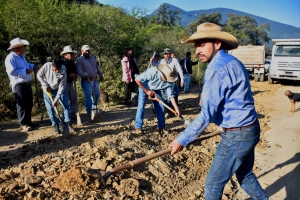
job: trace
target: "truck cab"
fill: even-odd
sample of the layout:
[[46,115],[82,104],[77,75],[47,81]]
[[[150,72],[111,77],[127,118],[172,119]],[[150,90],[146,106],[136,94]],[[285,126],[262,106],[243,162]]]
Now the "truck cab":
[[288,80],[300,80],[300,39],[273,39],[272,42],[273,42],[272,55],[272,60],[268,75],[268,83],[273,84],[275,80],[287,79]]

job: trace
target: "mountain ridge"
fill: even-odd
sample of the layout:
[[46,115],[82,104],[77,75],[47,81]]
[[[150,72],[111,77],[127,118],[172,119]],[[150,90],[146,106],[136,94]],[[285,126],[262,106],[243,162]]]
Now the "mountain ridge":
[[[270,23],[270,31],[268,31],[268,34],[269,38],[274,39],[289,39],[300,38],[300,28],[290,25],[279,22],[255,15],[241,11],[236,10],[227,8],[218,8],[206,9],[198,10],[186,11],[182,9],[171,4],[166,3],[162,3],[168,6],[170,10],[179,10],[180,12],[179,17],[181,17],[181,25],[186,28],[188,24],[195,21],[199,18],[202,13],[208,15],[214,12],[220,12],[222,16],[222,23],[224,23],[228,19],[227,14],[229,13],[241,16],[247,15],[255,19],[256,19],[258,25],[268,23]],[[152,12],[149,16],[155,15],[157,13],[159,6],[157,9]]]

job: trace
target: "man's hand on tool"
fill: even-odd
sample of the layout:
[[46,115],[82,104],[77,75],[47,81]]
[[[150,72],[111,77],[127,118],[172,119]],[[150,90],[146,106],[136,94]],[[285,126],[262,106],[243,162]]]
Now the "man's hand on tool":
[[88,80],[90,81],[94,81],[94,77],[92,75],[88,74],[87,77]]
[[156,93],[152,90],[146,90],[146,94],[148,95],[150,99],[154,97],[155,97]]
[[175,140],[174,140],[168,145],[170,146],[167,148],[172,148],[171,155],[175,155],[174,154],[179,152],[180,150],[181,152],[182,146]]
[[185,87],[184,86],[184,82],[181,82],[180,85],[181,88]]
[[53,101],[52,103],[52,107],[56,107],[57,104],[58,103]]
[[179,108],[177,107],[179,106],[175,107],[176,114],[174,114],[178,117],[180,117],[181,114]]

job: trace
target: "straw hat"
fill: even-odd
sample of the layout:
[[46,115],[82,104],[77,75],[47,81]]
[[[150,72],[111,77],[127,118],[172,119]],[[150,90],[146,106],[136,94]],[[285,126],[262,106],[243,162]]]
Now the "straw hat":
[[178,79],[178,75],[177,71],[173,68],[168,66],[169,65],[164,64],[160,64],[157,68],[162,74],[168,83],[169,82],[174,82]]
[[181,43],[194,43],[198,40],[205,39],[217,39],[222,41],[223,43],[222,45],[225,50],[229,50],[234,49],[238,47],[238,43],[236,38],[232,35],[226,32],[223,32],[221,27],[215,24],[206,22],[208,23],[203,23],[198,26],[196,32],[190,36],[184,37],[181,41]]
[[64,47],[62,53],[61,51],[60,56],[62,56],[67,53],[77,53],[77,51],[73,50],[72,51],[72,47],[68,45],[69,46],[66,46]]
[[16,47],[22,46],[26,46],[30,44],[29,43],[27,40],[23,40],[19,38],[16,38],[10,41],[10,45],[12,45],[6,50],[10,50]]

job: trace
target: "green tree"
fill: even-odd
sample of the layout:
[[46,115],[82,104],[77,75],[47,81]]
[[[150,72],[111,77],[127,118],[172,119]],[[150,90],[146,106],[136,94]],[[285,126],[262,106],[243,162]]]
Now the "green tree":
[[229,32],[231,33],[237,38],[240,45],[246,45],[250,44],[255,45],[261,45],[267,43],[270,39],[268,36],[266,31],[270,31],[270,27],[269,23],[265,24],[258,25],[256,19],[253,18],[247,15],[243,16],[240,16],[232,14],[228,14],[228,19],[224,27],[224,30]]
[[151,21],[152,23],[161,24],[165,26],[169,26],[169,27],[173,26],[177,24],[179,25],[181,20],[180,16],[179,18],[180,11],[179,10],[175,11],[168,8],[170,7],[165,4],[162,4],[158,9],[157,14],[151,18]]
[[196,32],[197,28],[197,26],[203,23],[208,22],[214,23],[220,26],[222,26],[222,17],[221,13],[217,12],[210,13],[212,14],[207,15],[203,13],[202,13],[196,21],[191,23],[187,26],[187,30],[189,34]]

